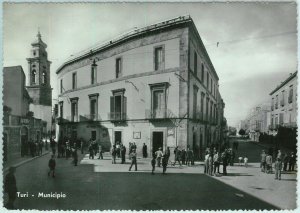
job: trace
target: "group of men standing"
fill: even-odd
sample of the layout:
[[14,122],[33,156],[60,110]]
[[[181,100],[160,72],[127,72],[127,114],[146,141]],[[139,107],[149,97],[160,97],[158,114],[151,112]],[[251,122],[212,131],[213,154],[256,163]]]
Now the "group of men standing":
[[37,156],[42,155],[44,144],[42,140],[40,141],[35,141],[32,139],[27,142],[22,142],[21,147],[21,157],[27,156],[31,156],[33,157]]

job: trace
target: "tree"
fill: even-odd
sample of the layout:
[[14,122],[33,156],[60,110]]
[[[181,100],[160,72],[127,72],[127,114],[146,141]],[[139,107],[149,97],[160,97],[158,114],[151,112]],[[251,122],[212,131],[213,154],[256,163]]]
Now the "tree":
[[240,129],[239,131],[239,135],[244,136],[246,133],[247,132],[243,129]]

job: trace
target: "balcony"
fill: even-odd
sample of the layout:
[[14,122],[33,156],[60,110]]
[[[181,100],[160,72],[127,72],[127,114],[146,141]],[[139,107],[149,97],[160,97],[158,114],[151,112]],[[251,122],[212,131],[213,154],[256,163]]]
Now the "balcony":
[[126,113],[118,112],[110,112],[112,113],[108,113],[108,119],[112,121],[110,122],[118,122],[125,121],[127,117],[127,114]]
[[101,121],[101,118],[99,114],[87,114],[85,115],[81,115],[80,117],[80,121]]
[[172,111],[168,109],[159,109],[157,110],[145,110],[145,118],[150,120],[154,120],[169,119],[177,117],[172,113]]

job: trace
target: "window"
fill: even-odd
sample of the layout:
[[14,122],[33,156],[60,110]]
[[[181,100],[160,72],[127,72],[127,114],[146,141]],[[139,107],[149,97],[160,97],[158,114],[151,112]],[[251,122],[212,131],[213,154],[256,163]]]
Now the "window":
[[204,65],[205,64],[201,63],[201,81],[204,82]]
[[285,91],[283,90],[282,92],[280,104],[282,106],[284,106],[285,102],[284,104],[285,95]]
[[197,119],[197,99],[198,87],[196,86],[194,86],[193,90],[194,88],[193,95],[193,119]]
[[63,93],[63,79],[61,79],[60,82],[60,93]]
[[47,77],[46,72],[43,72],[42,83],[45,84],[47,83]]
[[205,95],[202,91],[201,93],[201,102],[200,106],[201,112],[201,119],[200,117],[201,121],[203,119],[204,107],[204,101]]
[[275,110],[276,109],[278,109],[278,95],[276,95]]
[[151,97],[151,110],[149,111],[147,111],[146,117],[155,119],[158,118],[166,118],[167,107],[166,100],[166,92],[168,85],[168,83],[164,82],[165,83],[151,84],[150,83]]
[[292,103],[293,101],[293,85],[291,85],[289,89],[289,92],[288,103]]
[[72,89],[76,89],[77,87],[77,74],[75,71],[72,75]]
[[94,62],[91,67],[91,84],[93,84],[97,83],[97,64]]
[[209,99],[207,96],[206,101],[206,121],[210,120],[208,119],[209,113]]
[[125,91],[125,89],[120,89],[116,90],[112,90],[113,96],[110,97],[110,108],[109,119],[113,121],[116,121],[125,120],[127,116],[126,117],[127,105],[127,99],[124,95]]
[[116,78],[118,78],[122,77],[122,58],[117,58],[116,61]]
[[198,53],[194,52],[194,72],[198,77],[197,68],[197,54]]
[[63,101],[61,101],[60,103],[59,101],[59,106],[60,118],[63,118]]
[[98,115],[98,99],[99,93],[95,93],[97,94],[93,94],[89,95],[90,103],[90,113],[88,117],[88,119],[93,120],[98,120],[99,116]]
[[71,101],[71,121],[73,122],[77,122],[78,120],[78,98],[72,98],[70,99]]
[[271,111],[275,110],[274,109],[274,98],[272,98],[271,103]]
[[34,68],[32,71],[31,78],[32,84],[35,84],[36,82],[36,71]]
[[160,47],[155,47],[154,52],[154,70],[157,71],[155,70],[160,70],[164,69],[164,46],[158,46]]
[[213,85],[212,78],[211,80],[211,85],[210,83],[211,89],[210,87],[211,94],[213,91],[213,87],[212,89]]
[[213,116],[212,118],[213,112],[213,103],[211,100],[210,105],[210,122],[212,122]]
[[207,71],[207,91],[209,88],[209,73]]

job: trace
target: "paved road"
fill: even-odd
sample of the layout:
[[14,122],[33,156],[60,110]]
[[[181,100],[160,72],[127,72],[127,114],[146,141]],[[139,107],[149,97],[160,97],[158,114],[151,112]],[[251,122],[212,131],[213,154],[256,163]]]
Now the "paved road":
[[[20,192],[29,192],[29,198],[18,198],[15,204],[18,209],[28,209],[51,210],[55,209],[72,210],[106,210],[111,209],[115,210],[119,209],[130,210],[179,210],[184,209],[191,210],[202,209],[200,210],[243,209],[277,209],[275,207],[239,190],[203,174],[179,174],[173,173],[165,175],[160,174],[152,175],[149,173],[139,173],[131,172],[114,173],[108,172],[104,173],[94,172],[93,165],[88,165],[82,164],[76,167],[71,164],[71,160],[57,159],[57,173],[56,178],[47,177],[47,164],[50,154],[18,167],[16,175],[18,188]],[[64,193],[67,197],[65,199],[45,198],[37,198],[39,192],[49,193],[52,192]]]
[[252,162],[260,162],[260,155],[262,151],[264,148],[256,144],[254,143],[256,142],[250,142],[246,140],[243,140],[232,138],[230,140],[231,145],[233,141],[237,141],[239,145],[238,146],[238,150],[236,151],[236,155],[235,162],[238,162],[238,157],[243,157],[247,156],[249,160],[250,164]]

